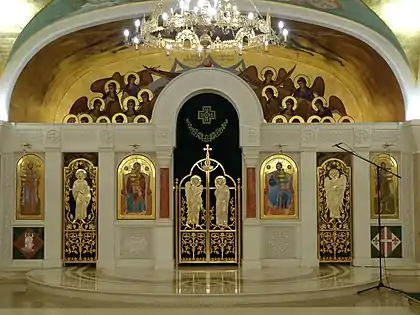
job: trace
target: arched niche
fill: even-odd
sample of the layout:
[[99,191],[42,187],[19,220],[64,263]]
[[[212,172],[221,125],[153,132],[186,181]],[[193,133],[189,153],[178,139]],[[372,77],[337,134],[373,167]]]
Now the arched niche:
[[[240,132],[240,145],[245,146],[249,145],[249,137],[243,134],[248,130],[254,130],[258,133],[259,128],[264,121],[261,106],[258,98],[250,86],[244,81],[236,75],[226,70],[215,68],[198,68],[186,72],[180,75],[167,84],[160,94],[156,102],[153,112],[151,123],[163,130],[175,130],[177,121],[178,114],[185,102],[197,95],[204,93],[211,93],[220,95],[231,103],[235,108],[239,116]],[[174,147],[176,143],[176,133],[171,134],[171,143]],[[253,141],[252,145],[256,145]]]

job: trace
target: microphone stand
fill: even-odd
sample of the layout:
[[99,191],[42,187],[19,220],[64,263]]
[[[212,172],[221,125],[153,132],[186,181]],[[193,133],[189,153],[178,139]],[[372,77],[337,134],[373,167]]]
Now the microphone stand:
[[379,231],[379,281],[377,285],[363,290],[358,291],[357,294],[359,294],[370,291],[375,289],[379,290],[381,288],[385,288],[396,292],[406,294],[402,290],[396,289],[384,284],[383,280],[382,261],[386,257],[383,257],[382,248],[382,238],[381,211],[380,188],[380,184],[381,170],[386,172],[400,179],[402,177],[385,168],[361,156],[355,152],[347,149],[340,146],[344,143],[339,143],[333,146],[358,158],[375,167],[376,173],[376,179],[377,183],[376,187],[377,191],[376,190],[377,196],[377,208],[378,214],[377,219],[377,223]]

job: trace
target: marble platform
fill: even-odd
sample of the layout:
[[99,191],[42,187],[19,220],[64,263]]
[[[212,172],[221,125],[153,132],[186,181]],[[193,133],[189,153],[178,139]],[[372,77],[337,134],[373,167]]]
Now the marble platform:
[[258,270],[220,269],[182,269],[170,271],[143,269],[131,269],[97,270],[84,267],[73,268],[32,270],[26,276],[29,289],[39,291],[53,295],[100,301],[114,301],[150,305],[186,307],[226,305],[235,306],[276,305],[284,303],[333,298],[352,295],[358,291],[376,284],[378,280],[378,268],[358,268],[328,265],[321,268],[274,268]]

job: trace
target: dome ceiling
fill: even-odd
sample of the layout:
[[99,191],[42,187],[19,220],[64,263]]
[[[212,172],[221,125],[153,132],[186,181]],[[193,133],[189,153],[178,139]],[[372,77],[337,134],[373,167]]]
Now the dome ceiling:
[[[61,19],[83,13],[111,6],[143,1],[142,0],[53,0],[9,0],[13,5],[4,8],[3,13],[4,17],[0,18],[9,17],[6,21],[12,21],[8,24],[19,24],[11,31],[6,22],[1,23],[0,28],[0,69],[10,51],[14,39],[16,39],[12,53],[17,49],[29,38],[34,34],[43,28]],[[403,32],[402,37],[397,38],[388,25],[393,26],[392,21],[387,21],[384,16],[383,8],[387,5],[399,6],[401,2],[409,2],[413,0],[364,0],[366,4],[360,0],[275,0],[275,2],[281,2],[290,5],[296,5],[333,14],[364,25],[379,33],[395,46],[400,51],[403,56],[407,55],[415,73],[417,73],[418,63],[418,54],[420,47],[413,47],[413,41],[407,40],[407,32]],[[23,25],[37,12],[38,12],[32,20],[23,29]],[[380,15],[388,24],[384,23],[371,9]],[[400,44],[401,40],[404,45],[402,48]],[[17,19],[18,15],[23,18]],[[416,32],[420,35],[420,30]]]

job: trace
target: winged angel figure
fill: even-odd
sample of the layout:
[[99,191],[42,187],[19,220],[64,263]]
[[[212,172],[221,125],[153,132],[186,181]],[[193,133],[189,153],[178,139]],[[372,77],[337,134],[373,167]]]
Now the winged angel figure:
[[334,168],[329,171],[328,176],[325,177],[324,182],[324,188],[326,192],[326,199],[327,207],[330,213],[330,217],[333,218],[339,219],[341,214],[341,210],[343,206],[344,198],[347,182],[347,178],[344,174],[340,174],[340,172]]
[[[91,92],[100,93],[105,103],[105,107],[102,113],[110,118],[117,113],[121,113],[123,110],[121,106],[125,98],[130,96],[134,97],[138,97],[138,92],[143,88],[148,86],[153,82],[153,78],[151,74],[148,70],[141,70],[143,71],[129,73],[123,77],[119,72],[114,73],[113,76],[95,81],[90,88]],[[70,114],[78,115],[81,114],[88,113],[92,110],[89,106],[89,101],[87,97],[81,97],[71,106]]]

